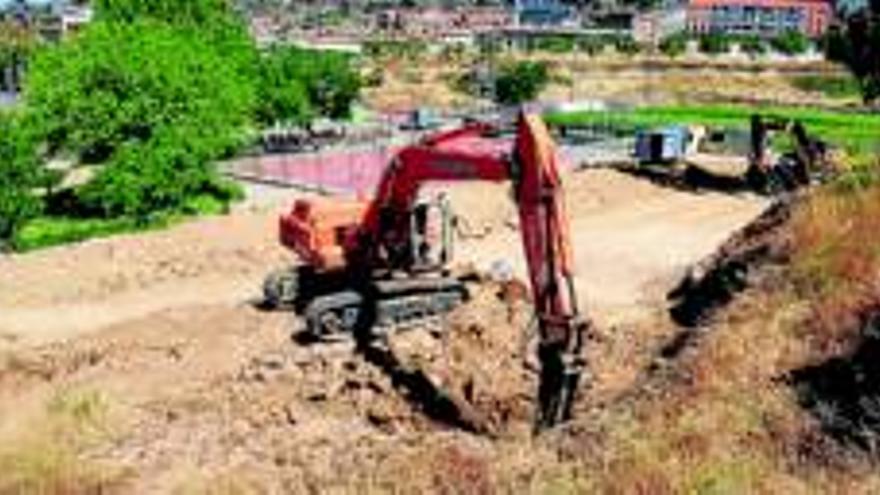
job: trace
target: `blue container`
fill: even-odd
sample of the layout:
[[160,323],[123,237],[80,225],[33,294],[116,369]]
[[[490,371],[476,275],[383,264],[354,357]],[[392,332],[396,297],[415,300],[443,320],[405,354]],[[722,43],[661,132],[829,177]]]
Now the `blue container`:
[[636,137],[635,152],[636,160],[640,163],[671,163],[684,159],[690,137],[690,132],[685,126],[670,126],[661,128],[644,131],[639,131]]

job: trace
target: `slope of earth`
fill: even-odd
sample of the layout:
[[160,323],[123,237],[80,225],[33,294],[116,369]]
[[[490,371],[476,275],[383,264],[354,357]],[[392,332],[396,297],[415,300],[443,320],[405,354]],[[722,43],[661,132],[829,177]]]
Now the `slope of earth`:
[[[181,225],[168,231],[114,238],[0,260],[0,331],[5,346],[0,366],[0,470],[10,474],[0,482],[0,492],[87,493],[97,490],[162,494],[174,490],[253,489],[290,492],[343,490],[354,485],[369,490],[423,491],[443,485],[455,493],[547,487],[566,465],[557,463],[558,450],[528,435],[534,377],[526,365],[528,344],[521,334],[529,319],[526,306],[501,302],[491,284],[477,291],[474,302],[430,328],[407,332],[361,350],[346,342],[308,345],[290,338],[300,322],[285,313],[263,313],[252,304],[264,274],[287,261],[287,254],[275,245],[275,212],[262,209]],[[605,338],[594,346],[594,385],[586,403],[606,400],[630,386],[652,355],[653,348],[675,329],[651,317],[665,309],[664,295],[687,265],[709,254],[729,233],[745,224],[765,206],[756,198],[677,192],[610,171],[589,171],[569,177],[569,201],[581,294]],[[505,188],[470,184],[452,189],[453,202],[471,230],[458,248],[460,258],[486,267],[503,258],[520,274],[523,267]],[[497,466],[509,467],[510,475],[499,476]]]
[[733,262],[746,269],[746,289],[703,326],[687,330],[670,341],[640,384],[611,406],[595,414],[591,423],[579,420],[570,443],[581,447],[598,437],[606,448],[575,454],[568,486],[588,486],[600,493],[812,493],[857,494],[877,493],[880,486],[877,470],[880,424],[877,405],[880,400],[878,326],[880,322],[880,259],[877,255],[880,188],[875,184],[856,191],[827,188],[777,211],[748,235],[735,237],[706,267],[708,273]]

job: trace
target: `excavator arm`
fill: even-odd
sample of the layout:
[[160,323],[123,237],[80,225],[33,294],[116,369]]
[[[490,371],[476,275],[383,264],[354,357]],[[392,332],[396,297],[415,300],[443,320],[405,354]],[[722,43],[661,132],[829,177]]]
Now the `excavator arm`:
[[548,427],[569,418],[573,395],[584,365],[582,350],[587,323],[579,314],[574,281],[572,248],[557,151],[545,123],[537,116],[520,114],[512,151],[500,152],[481,137],[489,128],[479,125],[450,132],[402,150],[388,169],[363,220],[363,237],[370,240],[359,245],[373,247],[381,244],[389,226],[384,213],[397,211],[400,222],[390,222],[394,229],[406,229],[405,214],[411,210],[420,189],[426,182],[467,180],[512,181],[518,210],[524,255],[526,259],[539,332],[539,358],[541,365],[539,400],[541,407],[537,419],[538,428]]

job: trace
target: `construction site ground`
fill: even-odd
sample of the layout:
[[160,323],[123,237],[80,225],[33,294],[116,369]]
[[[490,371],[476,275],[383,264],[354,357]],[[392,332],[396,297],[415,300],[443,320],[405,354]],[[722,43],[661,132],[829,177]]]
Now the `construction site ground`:
[[[165,493],[182,489],[209,491],[217,486],[251,487],[271,492],[323,492],[357,487],[382,491],[388,479],[410,490],[451,482],[456,490],[481,492],[485,482],[475,465],[502,459],[516,470],[548,462],[529,433],[534,385],[522,332],[529,319],[527,306],[514,296],[502,300],[492,283],[475,289],[473,301],[444,320],[390,337],[388,344],[357,352],[350,341],[308,344],[293,338],[299,323],[292,314],[259,310],[260,285],[265,274],[293,260],[276,242],[276,214],[298,193],[273,191],[271,200],[251,201],[229,215],[190,222],[165,231],[100,240],[0,260],[0,455],[51,439],[52,449],[69,442],[78,462],[102,467],[126,493]],[[590,348],[593,385],[584,402],[609,401],[632,386],[659,341],[675,330],[666,315],[666,295],[692,263],[699,261],[766,207],[766,200],[748,194],[694,193],[668,188],[612,170],[584,170],[568,176],[567,192],[582,306],[597,323],[599,338]],[[449,188],[455,208],[464,218],[457,258],[485,270],[504,259],[521,278],[525,274],[513,208],[504,185],[467,184]],[[51,427],[60,413],[86,421],[61,437]]]

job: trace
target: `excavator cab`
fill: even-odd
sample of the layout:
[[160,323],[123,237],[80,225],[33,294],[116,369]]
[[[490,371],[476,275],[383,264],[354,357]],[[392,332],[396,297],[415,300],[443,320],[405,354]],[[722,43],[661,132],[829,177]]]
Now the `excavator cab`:
[[379,231],[381,235],[377,247],[378,257],[384,260],[380,265],[383,270],[395,270],[415,274],[433,271],[443,271],[452,259],[454,217],[450,203],[446,195],[441,192],[435,195],[419,198],[409,209],[401,211],[391,207],[382,208],[379,213]]
[[431,271],[444,269],[448,263],[452,261],[454,236],[453,234],[454,216],[447,194],[440,192],[433,198],[423,199],[416,203],[412,211],[410,220],[411,232],[409,241],[412,262],[411,269],[416,271],[423,270]]

